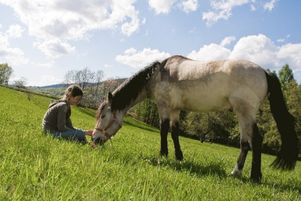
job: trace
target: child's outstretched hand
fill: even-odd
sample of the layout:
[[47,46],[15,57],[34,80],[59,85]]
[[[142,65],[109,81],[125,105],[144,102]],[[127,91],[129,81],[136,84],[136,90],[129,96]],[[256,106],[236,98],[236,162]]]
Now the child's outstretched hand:
[[85,135],[92,136],[93,130],[86,130],[85,133]]

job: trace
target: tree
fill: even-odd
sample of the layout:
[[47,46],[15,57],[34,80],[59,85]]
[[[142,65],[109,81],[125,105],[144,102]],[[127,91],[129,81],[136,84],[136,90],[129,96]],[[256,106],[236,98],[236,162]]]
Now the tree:
[[288,64],[285,64],[281,69],[279,72],[279,79],[282,85],[283,86],[285,87],[289,82],[294,81],[295,81],[292,69],[290,68]]
[[65,83],[68,84],[76,84],[80,86],[83,90],[85,95],[84,96],[81,102],[83,105],[91,107],[97,107],[101,94],[101,81],[103,78],[103,71],[99,70],[100,71],[94,72],[92,71],[87,68],[85,68],[81,70],[72,70],[68,71],[65,75]]
[[99,70],[95,73],[94,80],[94,82],[96,86],[95,87],[95,92],[93,93],[98,94],[101,92],[99,92],[102,79],[103,79],[104,75],[103,71]]
[[80,81],[82,89],[84,90],[88,84],[93,82],[95,77],[93,72],[91,71],[86,67],[86,69],[85,67],[82,71],[81,69],[81,79]]
[[72,70],[68,71],[65,75],[65,83],[69,85],[70,84],[75,83],[75,79],[76,71]]
[[27,80],[26,82],[26,78],[22,77],[18,80],[16,80],[15,79],[14,84],[17,88],[27,88],[25,87]]
[[0,64],[0,84],[4,84],[7,85],[10,77],[13,71],[11,67],[6,63],[4,64]]

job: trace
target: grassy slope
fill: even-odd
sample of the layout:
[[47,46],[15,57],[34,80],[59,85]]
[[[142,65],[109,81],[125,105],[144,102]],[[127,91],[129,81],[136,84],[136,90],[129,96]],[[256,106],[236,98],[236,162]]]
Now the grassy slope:
[[[126,119],[125,124],[116,137],[109,143],[102,147],[94,150],[89,147],[69,142],[57,140],[41,134],[40,127],[41,120],[49,102],[48,98],[37,96],[32,96],[30,102],[24,93],[0,87],[0,200],[137,200],[299,200],[301,196],[301,169],[299,161],[296,170],[292,172],[284,172],[273,170],[269,166],[274,157],[263,155],[263,182],[259,186],[248,181],[250,166],[251,153],[246,163],[245,176],[241,179],[236,179],[228,176],[236,160],[239,150],[223,146],[198,142],[189,139],[181,138],[185,161],[181,163],[174,161],[173,144],[169,140],[170,155],[167,159],[158,157],[159,145],[160,141],[158,131],[132,119]],[[95,125],[94,112],[74,107],[72,117],[75,126],[88,129]]]

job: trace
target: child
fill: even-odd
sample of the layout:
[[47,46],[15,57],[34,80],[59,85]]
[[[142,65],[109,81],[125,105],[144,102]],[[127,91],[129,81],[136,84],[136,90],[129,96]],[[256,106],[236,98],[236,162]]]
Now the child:
[[80,101],[83,95],[81,88],[75,85],[70,85],[66,90],[64,95],[62,99],[50,104],[47,111],[44,116],[42,123],[42,126],[45,133],[48,133],[54,137],[61,138],[69,140],[73,140],[84,144],[88,142],[87,141],[85,135],[92,135],[93,130],[85,130],[74,128],[70,119],[71,113],[71,109],[70,105],[77,105]]

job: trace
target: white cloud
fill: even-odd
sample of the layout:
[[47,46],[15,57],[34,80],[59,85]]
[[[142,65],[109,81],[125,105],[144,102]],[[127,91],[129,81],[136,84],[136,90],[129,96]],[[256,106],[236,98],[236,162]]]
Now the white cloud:
[[205,45],[202,47],[197,51],[192,51],[189,55],[188,53],[188,57],[194,59],[204,61],[217,60],[221,60],[226,59],[230,56],[231,52],[230,50],[220,45],[213,43],[212,44],[206,45]]
[[63,55],[68,54],[75,50],[75,47],[74,47],[69,44],[58,39],[53,39],[51,40],[50,40],[42,42],[38,42],[34,44],[34,46],[41,50],[43,53],[51,58],[57,58]]
[[289,43],[289,44],[284,45],[280,47],[279,51],[277,53],[277,57],[286,63],[292,64],[291,65],[291,67],[295,69],[301,70],[301,43],[297,44],[293,44]]
[[279,49],[273,42],[271,39],[266,36],[262,34],[257,34],[259,35],[252,35],[240,38],[240,39],[236,44],[232,50],[230,58],[234,58],[245,59],[253,61],[257,63],[266,67],[272,66],[275,67],[279,65],[280,65],[280,60],[278,59],[276,54]]
[[194,11],[196,11],[198,6],[198,0],[148,0],[148,3],[150,7],[154,10],[156,14],[165,14],[169,13],[171,9],[175,6],[177,6],[181,9],[187,13]]
[[160,61],[170,56],[170,54],[165,52],[160,52],[159,50],[155,49],[146,48],[141,51],[140,52],[133,48],[129,48],[122,54],[121,55],[117,55],[115,59],[116,59],[117,62],[124,64],[133,68],[140,68],[144,67],[157,60]]
[[281,38],[277,39],[277,42],[282,43],[286,42],[285,41],[285,39],[284,38]]
[[209,11],[203,13],[202,18],[206,23],[208,25],[209,25],[213,24],[222,19],[225,20],[227,20],[232,14],[232,9],[235,7],[241,6],[246,4],[250,2],[249,0],[211,0],[211,2],[210,4],[213,10]]
[[233,36],[227,36],[229,37],[225,37],[221,42],[220,45],[224,47],[231,44],[232,43],[237,39]]
[[264,7],[265,10],[272,11],[274,8],[277,1],[278,0],[272,0],[270,1],[265,3],[263,7]]
[[7,31],[6,30],[6,35],[10,38],[18,38],[22,37],[22,35],[24,31],[24,30],[21,26],[16,24],[17,25],[11,25]]
[[285,64],[289,64],[294,71],[294,72],[301,71],[301,43],[280,45],[276,45],[270,38],[262,34],[256,35],[251,35],[240,38],[236,43],[232,49],[226,48],[222,44],[217,44],[213,43],[211,44],[202,46],[197,52],[195,50],[188,54],[190,58],[204,61],[226,59],[244,59],[249,60],[258,64],[265,68],[268,68],[274,70],[278,70]]
[[169,12],[171,8],[174,4],[177,1],[175,0],[149,0],[148,2],[150,7],[155,10],[156,14],[164,13],[163,14],[169,13]]
[[196,0],[184,0],[182,3],[183,10],[188,13],[192,11],[196,11],[198,6],[198,1]]
[[66,41],[81,39],[85,38],[88,32],[94,30],[120,29],[123,34],[130,36],[139,29],[140,24],[139,13],[134,6],[135,0],[91,0],[93,1],[77,0],[75,4],[73,0],[32,0],[12,1],[0,0],[1,3],[11,7],[19,18],[25,24],[30,35],[36,37],[39,42],[59,39]]
[[29,61],[25,58],[24,53],[21,49],[11,47],[10,43],[9,42],[9,36],[0,32],[0,59],[1,63],[7,63],[12,66],[14,66],[20,64],[24,64],[28,62]]
[[[134,18],[129,22],[125,22],[121,27],[122,33],[128,36],[132,35],[137,29],[138,31],[139,25],[140,27],[140,22],[139,18]],[[133,12],[136,12],[134,9]]]

